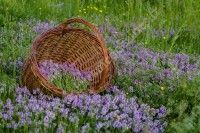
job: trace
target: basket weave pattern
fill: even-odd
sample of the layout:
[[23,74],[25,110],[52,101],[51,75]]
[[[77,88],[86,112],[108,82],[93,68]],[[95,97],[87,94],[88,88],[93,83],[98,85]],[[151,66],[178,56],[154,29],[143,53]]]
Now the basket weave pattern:
[[[101,92],[107,88],[110,84],[114,73],[114,66],[108,51],[105,45],[105,43],[101,35],[95,26],[83,19],[78,18],[74,18],[66,21],[58,26],[43,33],[35,39],[34,43],[33,41],[31,52],[24,65],[21,80],[21,85],[26,86],[30,89],[34,89],[38,88],[48,93],[51,93],[55,95],[62,96],[66,94],[64,90],[55,86],[55,85],[48,81],[47,77],[41,74],[38,67],[38,64],[46,60],[52,60],[56,63],[64,63],[66,62],[74,64],[76,68],[82,71],[90,71],[92,74],[92,81],[86,92],[92,93],[96,93]],[[73,28],[69,26],[73,23],[80,23],[85,25],[89,27],[91,31],[89,31],[79,28]],[[73,93],[79,93],[78,91]]]

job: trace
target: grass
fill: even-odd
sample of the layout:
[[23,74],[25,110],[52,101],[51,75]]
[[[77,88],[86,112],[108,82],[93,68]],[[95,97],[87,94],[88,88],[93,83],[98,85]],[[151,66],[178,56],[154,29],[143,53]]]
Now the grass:
[[78,92],[76,91],[81,92],[86,91],[87,85],[89,85],[87,81],[82,79],[75,79],[72,75],[68,74],[60,73],[62,74],[54,75],[56,76],[52,78],[51,81],[54,84],[60,88],[61,88],[67,92],[74,92],[72,91]]
[[[131,34],[126,37],[130,39],[134,37],[137,42],[142,43],[147,47],[151,47],[157,50],[161,49],[165,51],[179,52],[194,53],[200,53],[199,42],[199,25],[200,20],[198,19],[200,15],[199,10],[200,6],[199,1],[187,0],[189,1],[169,0],[156,1],[146,0],[142,0],[112,1],[114,0],[109,1],[105,0],[99,1],[92,1],[66,0],[62,2],[59,2],[55,0],[50,1],[48,0],[39,1],[39,0],[30,1],[26,0],[0,0],[0,12],[1,10],[0,19],[0,25],[9,29],[13,29],[12,28],[17,22],[27,20],[34,19],[46,21],[51,20],[61,22],[65,19],[71,17],[75,17],[79,16],[87,19],[98,25],[103,23],[106,17],[110,20],[113,25],[117,25],[118,28],[124,25],[124,23],[133,24],[141,24],[144,30],[139,34],[135,36]],[[162,30],[163,28],[167,32],[170,30],[174,30],[175,34],[173,38],[171,38],[167,35],[164,35],[163,38],[158,39],[154,39],[151,34],[153,30]]]
[[[93,23],[97,26],[104,24],[109,24],[117,27],[117,30],[122,33],[126,41],[136,43],[141,46],[152,49],[155,51],[162,51],[172,53],[186,53],[186,54],[199,57],[200,51],[200,0],[124,0],[81,0],[64,0],[61,2],[57,0],[0,0],[0,89],[3,88],[1,95],[2,100],[8,97],[13,97],[14,87],[18,85],[19,81],[18,78],[20,74],[18,67],[14,64],[17,59],[20,58],[24,61],[29,53],[30,47],[32,42],[37,35],[32,29],[39,22],[46,22],[53,21],[56,25],[68,18],[75,17],[82,17]],[[169,115],[170,125],[166,131],[171,133],[174,129],[178,132],[198,132],[199,126],[199,99],[197,94],[199,94],[199,83],[200,79],[197,78],[193,81],[186,81],[183,78],[175,83],[177,91],[173,94],[167,91],[160,91],[161,85],[146,85],[144,90],[137,90],[134,94],[139,97],[141,101],[146,102],[157,107],[162,103],[171,109]],[[115,82],[116,84],[125,88],[126,90],[131,84],[131,78],[126,76],[122,77],[118,77]],[[159,96],[155,97],[153,90],[159,91]],[[150,98],[146,98],[146,95],[143,95],[144,92],[149,94]],[[190,127],[188,123],[192,123],[193,127]],[[116,49],[112,47],[108,49]],[[135,87],[140,88],[140,86]]]

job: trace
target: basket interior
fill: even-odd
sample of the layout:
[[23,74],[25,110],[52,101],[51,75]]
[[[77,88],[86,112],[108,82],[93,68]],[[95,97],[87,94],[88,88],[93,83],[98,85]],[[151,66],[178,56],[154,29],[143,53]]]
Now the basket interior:
[[75,30],[70,30],[63,34],[48,34],[42,39],[37,47],[36,52],[37,50],[36,56],[37,62],[38,64],[43,61],[47,60],[51,60],[56,63],[66,63],[64,62],[73,63],[76,67],[76,68],[82,71],[90,71],[92,75],[92,86],[95,86],[99,81],[101,77],[101,73],[103,70],[103,64],[104,58],[103,54],[102,49],[99,42],[94,35],[84,30],[80,29],[73,29]]

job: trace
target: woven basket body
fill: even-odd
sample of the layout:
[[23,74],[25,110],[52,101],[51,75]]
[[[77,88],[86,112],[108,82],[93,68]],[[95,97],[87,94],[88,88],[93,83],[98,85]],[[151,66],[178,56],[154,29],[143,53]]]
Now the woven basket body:
[[[38,88],[45,92],[60,96],[67,94],[62,88],[59,88],[49,81],[44,75],[40,73],[39,69],[38,64],[46,60],[51,60],[56,63],[63,63],[67,62],[70,63],[75,64],[76,68],[82,71],[90,71],[92,75],[92,81],[87,89],[87,92],[92,93],[96,93],[101,92],[107,88],[110,84],[114,73],[114,66],[110,56],[101,35],[99,33],[95,26],[83,19],[73,18],[75,19],[70,19],[56,27],[47,31],[36,38],[32,45],[32,48],[30,54],[25,63],[23,69],[21,80],[21,85],[24,86],[32,90]],[[75,28],[68,26],[73,23],[81,23],[89,27],[90,31],[85,30],[80,28]],[[79,93],[78,91],[73,93]]]

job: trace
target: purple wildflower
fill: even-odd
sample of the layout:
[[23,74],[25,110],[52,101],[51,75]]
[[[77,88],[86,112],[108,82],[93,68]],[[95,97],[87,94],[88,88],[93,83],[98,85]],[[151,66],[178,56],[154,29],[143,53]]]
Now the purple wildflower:
[[167,78],[172,78],[173,74],[171,70],[170,69],[167,69],[163,70],[163,76]]
[[56,132],[57,133],[65,133],[65,131],[64,127],[60,124],[59,124],[57,129]]
[[105,126],[104,123],[100,122],[99,121],[96,125],[97,132],[98,131],[99,131]]
[[167,111],[166,107],[162,106],[157,110],[158,116],[160,118],[161,118],[165,116],[166,116]]
[[81,127],[81,133],[87,133],[88,132],[90,128],[90,124],[89,123],[85,124],[85,125]]
[[54,23],[53,25],[53,22],[40,22],[38,23],[34,26],[33,31],[37,33],[38,34],[40,34],[45,31],[53,27]]
[[173,37],[175,33],[176,32],[172,29],[172,31],[171,29],[169,33],[170,37]]

